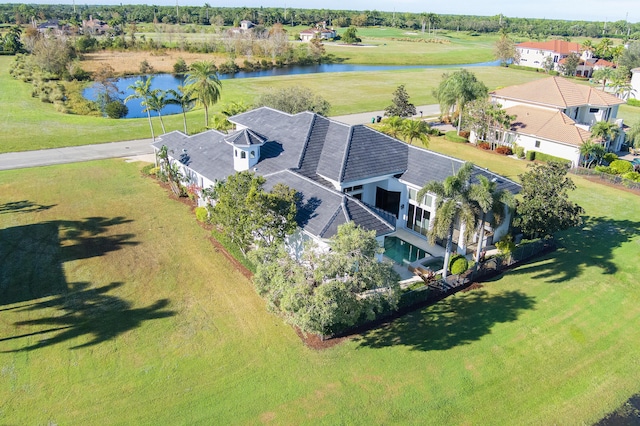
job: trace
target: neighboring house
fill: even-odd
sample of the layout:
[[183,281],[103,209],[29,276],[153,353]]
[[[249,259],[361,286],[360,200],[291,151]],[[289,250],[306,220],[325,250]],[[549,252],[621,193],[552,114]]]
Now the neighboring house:
[[82,30],[84,34],[99,35],[106,33],[110,28],[108,24],[103,21],[93,18],[90,14],[89,20],[82,20]]
[[631,70],[632,74],[631,83],[631,90],[629,96],[634,99],[639,100],[640,100],[640,68],[635,68]]
[[610,151],[620,151],[625,138],[622,119],[616,119],[619,105],[624,104],[625,101],[602,91],[585,85],[575,83],[562,77],[550,77],[519,85],[503,88],[490,93],[491,101],[499,104],[515,119],[510,129],[503,134],[499,144],[510,146],[516,145],[524,147],[525,151],[536,151],[566,159],[576,166],[580,163],[580,146],[591,137],[590,129],[596,122],[603,121],[615,122],[621,129],[619,136],[605,147]]
[[323,40],[334,39],[338,35],[334,29],[318,28],[309,28],[311,29],[304,30],[300,32],[300,37],[301,41],[305,42],[309,42],[315,38]]
[[[238,130],[228,135],[212,130],[189,137],[177,131],[162,136],[153,146],[156,151],[166,144],[171,160],[178,162],[191,183],[206,188],[238,171],[250,170],[266,178],[266,189],[282,183],[298,191],[301,197],[297,220],[301,230],[288,240],[291,251],[299,253],[304,241],[311,239],[327,248],[327,240],[336,233],[339,225],[351,221],[368,230],[374,230],[381,245],[385,239],[402,231],[405,235],[424,240],[435,212],[434,198],[429,196],[417,201],[416,194],[427,181],[444,179],[458,170],[464,163],[460,160],[409,145],[363,125],[349,126],[309,112],[290,115],[264,106],[230,118]],[[481,174],[497,182],[500,189],[506,189],[514,193],[519,192],[519,186],[514,182],[477,167],[473,175],[474,180]],[[488,241],[497,240],[508,231],[510,221],[506,220],[499,228],[489,230]],[[461,252],[466,252],[464,241],[459,237],[458,247]]]
[[553,65],[553,70],[557,71],[561,71],[563,64],[568,56],[576,52],[580,57],[580,62],[576,70],[575,76],[590,78],[595,70],[607,67],[615,68],[615,64],[601,59],[595,58],[592,51],[585,48],[578,43],[561,40],[551,40],[543,42],[534,42],[530,41],[521,43],[516,46],[519,56],[517,64],[530,67],[544,69],[547,58]]
[[256,26],[252,21],[246,20],[244,20],[240,22],[240,27],[231,28],[230,31],[231,32],[235,34],[241,34],[249,32],[250,30]]

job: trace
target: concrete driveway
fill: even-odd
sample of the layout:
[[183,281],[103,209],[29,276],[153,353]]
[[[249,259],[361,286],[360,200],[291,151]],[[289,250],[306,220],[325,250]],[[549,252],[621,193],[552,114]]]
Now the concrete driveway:
[[[347,124],[354,125],[371,123],[372,118],[377,116],[384,117],[384,111],[374,111],[370,112],[328,117],[334,120]],[[414,118],[439,116],[440,112],[439,105],[430,105],[416,106],[417,113]]]

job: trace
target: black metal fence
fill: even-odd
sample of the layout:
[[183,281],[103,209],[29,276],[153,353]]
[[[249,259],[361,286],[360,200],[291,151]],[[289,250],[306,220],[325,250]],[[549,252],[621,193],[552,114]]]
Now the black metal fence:
[[640,190],[640,182],[636,182],[628,179],[626,179],[619,175],[614,175],[602,172],[597,171],[592,169],[580,168],[573,168],[569,171],[576,175],[581,175],[594,176],[598,177],[602,180],[612,184],[635,190]]

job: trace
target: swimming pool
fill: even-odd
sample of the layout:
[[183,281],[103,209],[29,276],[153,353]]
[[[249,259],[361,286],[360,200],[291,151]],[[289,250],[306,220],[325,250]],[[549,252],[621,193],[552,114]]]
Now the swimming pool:
[[399,264],[409,264],[417,260],[430,255],[429,253],[395,236],[385,237],[384,242],[384,246],[385,250],[384,255],[390,258]]

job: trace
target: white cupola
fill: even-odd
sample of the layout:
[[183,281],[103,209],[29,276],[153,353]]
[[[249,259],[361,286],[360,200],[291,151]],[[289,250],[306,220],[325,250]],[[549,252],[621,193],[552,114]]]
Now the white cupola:
[[267,140],[266,138],[249,129],[245,129],[236,132],[224,138],[225,142],[229,144],[233,147],[233,151],[234,171],[244,171],[253,168],[258,162],[260,158],[260,148]]

